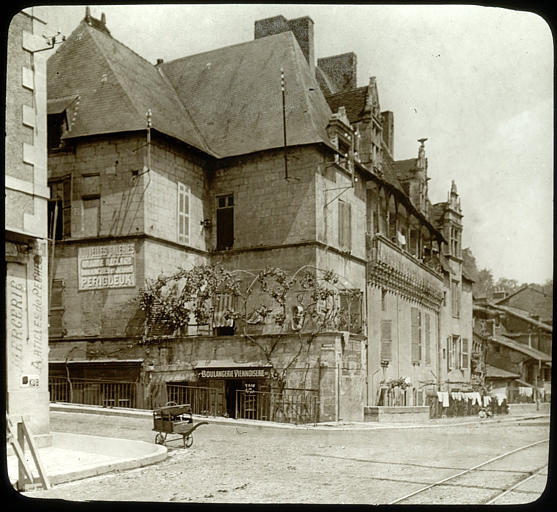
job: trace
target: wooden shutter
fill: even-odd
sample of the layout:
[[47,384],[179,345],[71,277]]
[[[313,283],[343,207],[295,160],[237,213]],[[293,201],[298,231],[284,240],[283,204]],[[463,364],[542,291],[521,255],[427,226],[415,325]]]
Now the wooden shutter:
[[189,243],[189,190],[183,183],[178,183],[178,241],[181,243]]
[[425,364],[427,365],[431,364],[431,353],[430,355],[431,347],[431,318],[430,314],[426,313],[425,316]]
[[344,219],[345,215],[344,202],[339,199],[338,206],[338,232],[339,248],[343,248],[345,244],[345,240],[344,225],[345,221]]
[[351,204],[343,201],[339,199],[338,206],[338,232],[339,248],[347,250],[351,248]]
[[461,360],[461,368],[468,368],[468,339],[464,338],[462,339]]
[[[62,187],[62,201],[63,233],[63,237],[71,237],[71,215],[72,193],[72,184],[71,175],[64,179]],[[60,212],[57,213],[60,215]]]
[[385,360],[392,361],[392,320],[381,320],[381,360]]
[[52,282],[52,287],[50,296],[49,317],[49,336],[54,337],[58,337],[63,336],[65,332],[63,324],[64,306],[63,293],[64,285],[64,281],[59,279],[54,279]]
[[411,355],[413,363],[420,361],[421,343],[421,328],[420,324],[421,320],[420,315],[420,311],[416,308],[412,307],[411,310]]
[[351,249],[351,203],[345,203],[345,219],[344,217],[345,225],[345,249]]

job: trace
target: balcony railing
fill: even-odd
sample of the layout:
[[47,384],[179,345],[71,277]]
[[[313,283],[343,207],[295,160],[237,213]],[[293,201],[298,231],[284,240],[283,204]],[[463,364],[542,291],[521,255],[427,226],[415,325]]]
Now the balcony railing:
[[382,235],[367,236],[368,272],[368,281],[419,301],[438,309],[443,299],[443,277],[432,268],[421,262],[397,246]]

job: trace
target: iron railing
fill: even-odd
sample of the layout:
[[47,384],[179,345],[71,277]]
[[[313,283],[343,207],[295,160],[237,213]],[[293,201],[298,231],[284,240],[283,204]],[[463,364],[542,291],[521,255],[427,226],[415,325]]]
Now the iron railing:
[[123,382],[80,379],[74,378],[70,380],[60,377],[49,377],[49,387],[50,401],[92,405],[107,407],[118,407],[137,408],[138,389],[139,383],[135,382]]
[[235,417],[237,418],[300,424],[317,423],[319,416],[319,395],[317,390],[287,388],[282,390],[261,391],[241,390],[236,390],[236,406]]
[[206,387],[199,387],[167,383],[166,388],[168,401],[178,404],[190,404],[192,408],[192,413],[195,414],[215,416],[224,416],[226,411],[226,404],[224,392],[218,389]]

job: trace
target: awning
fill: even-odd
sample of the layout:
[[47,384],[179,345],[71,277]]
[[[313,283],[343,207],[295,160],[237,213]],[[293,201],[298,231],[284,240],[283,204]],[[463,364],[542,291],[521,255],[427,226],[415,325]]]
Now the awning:
[[268,368],[272,366],[267,362],[257,361],[241,362],[237,362],[230,359],[223,359],[221,360],[211,360],[204,363],[200,362],[193,367],[199,369],[208,369],[251,368]]
[[62,360],[53,360],[49,361],[49,364],[111,364],[139,364],[143,363],[144,359],[101,359],[87,360],[70,360],[66,361]]

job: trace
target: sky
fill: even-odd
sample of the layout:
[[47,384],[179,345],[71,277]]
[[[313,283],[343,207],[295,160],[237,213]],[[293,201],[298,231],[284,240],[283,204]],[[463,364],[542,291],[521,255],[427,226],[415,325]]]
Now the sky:
[[[453,179],[456,183],[464,216],[463,247],[470,247],[480,268],[489,268],[495,277],[542,283],[553,276],[553,42],[549,25],[535,13],[502,8],[465,5],[315,5],[278,4],[142,5],[91,5],[91,14],[98,19],[104,12],[111,35],[154,64],[159,57],[166,61],[252,40],[254,21],[281,14],[288,18],[310,16],[314,22],[315,59],[352,51],[357,55],[358,86],[366,85],[372,75],[376,77],[381,109],[393,111],[395,123],[394,155],[396,160],[417,157],[418,139],[426,136],[430,200],[434,203],[446,200]],[[47,22],[45,33],[50,36],[58,30],[68,37],[84,16],[86,6],[36,6],[34,12]]]

